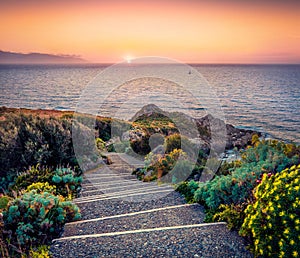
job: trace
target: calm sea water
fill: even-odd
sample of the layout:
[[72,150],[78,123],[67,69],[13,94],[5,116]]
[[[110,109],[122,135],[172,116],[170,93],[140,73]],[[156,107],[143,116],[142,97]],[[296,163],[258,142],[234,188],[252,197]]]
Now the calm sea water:
[[[207,80],[218,97],[227,122],[239,127],[252,128],[268,134],[272,137],[300,143],[300,65],[199,65],[194,66]],[[98,73],[106,67],[99,65],[84,65],[0,65],[0,106],[42,109],[75,110],[77,104],[83,91],[88,84]]]

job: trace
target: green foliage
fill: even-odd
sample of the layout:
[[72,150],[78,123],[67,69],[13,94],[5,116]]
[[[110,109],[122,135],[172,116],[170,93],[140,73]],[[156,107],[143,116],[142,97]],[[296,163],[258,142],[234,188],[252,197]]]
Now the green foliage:
[[245,211],[246,217],[240,231],[243,236],[249,236],[253,239],[254,245],[254,252],[256,256],[271,257],[299,257],[300,243],[300,221],[299,217],[300,211],[300,165],[290,167],[275,175],[264,174],[261,183],[255,188],[254,192],[255,202],[249,205]]
[[71,125],[71,119],[49,118],[42,118],[38,116],[24,115],[26,114],[5,114],[5,121],[0,121],[0,178],[11,174],[15,175],[17,171],[22,171],[30,166],[34,166],[38,164],[49,166],[65,165],[76,166],[77,164],[72,144]]
[[[194,159],[197,158],[198,154],[198,149],[196,145],[194,144],[186,137],[176,133],[166,137],[164,142],[166,153],[170,153],[174,150],[177,149],[181,149],[185,152],[186,152],[189,157]],[[200,153],[199,156],[202,156],[203,153]]]
[[26,190],[28,186],[34,183],[40,182],[44,183],[49,182],[47,183],[51,182],[51,178],[53,177],[53,170],[48,167],[41,166],[39,165],[38,165],[30,167],[27,171],[20,173],[18,177],[15,179],[15,183],[12,187],[12,189],[16,191],[21,190]]
[[8,208],[3,212],[4,228],[10,234],[6,237],[9,237],[13,243],[17,243],[25,247],[49,243],[54,238],[59,236],[65,223],[68,222],[79,219],[80,215],[78,207],[70,201],[66,201],[61,197],[55,196],[47,192],[39,193],[35,190],[28,192],[11,202]]
[[50,247],[46,245],[42,245],[35,248],[31,248],[29,251],[29,256],[32,258],[49,258],[51,257],[49,251],[50,253]]
[[241,204],[251,197],[253,188],[259,183],[263,173],[275,173],[280,171],[286,167],[299,163],[299,156],[297,154],[289,158],[285,153],[286,148],[284,143],[272,140],[274,141],[266,141],[260,142],[254,147],[248,148],[242,155],[242,160],[238,167],[231,171],[231,174],[217,176],[209,182],[199,184],[199,188],[195,194],[195,200],[199,202],[204,202],[210,209],[217,209],[222,204]]
[[81,189],[82,178],[77,171],[77,173],[73,170],[69,168],[58,168],[54,170],[46,167],[34,166],[25,172],[20,175],[16,180],[15,184],[13,187],[14,190],[25,190],[34,183],[40,183],[48,184],[56,188],[55,193],[62,196],[70,198],[78,196]]
[[56,193],[66,197],[70,197],[72,198],[78,196],[79,193],[81,189],[82,176],[76,176],[75,172],[69,168],[58,168],[53,172],[54,174],[52,180],[53,183],[56,187]]
[[147,181],[152,181],[158,179],[162,182],[169,182],[175,184],[187,180],[187,179],[191,173],[193,168],[193,164],[189,160],[186,154],[182,150],[175,149],[171,153],[165,154],[155,154],[151,152],[145,157],[145,168],[140,168],[133,172],[137,176],[139,180]]
[[198,183],[193,180],[189,181],[190,182],[185,181],[181,182],[176,188],[176,192],[177,191],[183,195],[188,203],[192,203],[195,202],[194,198],[194,194],[195,192],[198,188]]
[[241,161],[239,160],[234,160],[236,161],[228,162],[230,163],[226,162],[222,163],[220,167],[218,169],[215,175],[218,176],[224,175],[225,176],[229,175],[237,168],[241,166]]
[[8,196],[0,196],[0,211],[4,209],[6,209],[10,199]]
[[243,223],[245,216],[244,212],[243,211],[245,210],[246,206],[245,204],[235,204],[237,205],[232,204],[228,205],[229,204],[221,204],[215,212],[214,210],[214,214],[212,217],[212,222],[216,222],[223,221],[227,222],[228,229],[232,229],[239,230]]
[[106,145],[105,141],[104,141],[100,138],[96,138],[96,143],[97,149],[101,152],[105,150]]
[[36,190],[37,193],[47,192],[52,194],[56,194],[56,186],[54,185],[49,185],[49,183],[47,182],[44,183],[40,182],[36,182],[38,183],[33,183],[27,187],[26,192],[29,192],[33,190]]

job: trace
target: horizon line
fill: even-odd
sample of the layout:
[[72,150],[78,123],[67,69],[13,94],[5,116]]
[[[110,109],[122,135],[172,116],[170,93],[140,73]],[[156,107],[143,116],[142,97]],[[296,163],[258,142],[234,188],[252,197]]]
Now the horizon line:
[[[169,64],[178,65],[175,63],[161,63],[157,62],[141,63],[127,63],[126,61],[114,62],[92,62],[88,61],[78,62],[1,62],[0,60],[0,65],[107,65],[122,64],[130,66],[136,65],[155,64]],[[266,62],[214,62],[181,62],[177,64],[196,65],[300,65],[300,61],[298,62]]]

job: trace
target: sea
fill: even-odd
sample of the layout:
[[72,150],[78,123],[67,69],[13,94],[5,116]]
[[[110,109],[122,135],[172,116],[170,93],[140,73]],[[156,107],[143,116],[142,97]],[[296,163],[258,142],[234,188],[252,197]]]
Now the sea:
[[[214,99],[218,101],[220,109],[224,116],[224,121],[240,128],[253,129],[261,132],[268,137],[300,144],[300,65],[225,65],[221,64],[215,65],[211,64],[207,65],[203,64],[199,65],[193,64],[186,75],[197,72],[206,80],[210,90],[208,97],[214,96]],[[103,71],[110,68],[110,65],[96,64],[68,64],[34,65],[0,65],[0,106],[35,109],[76,110],[83,96]],[[120,94],[115,89],[120,87],[112,82],[102,87],[102,93],[108,92],[117,94],[98,94],[96,98],[106,97],[106,104],[119,108],[114,104],[128,99],[133,92],[139,91],[139,88],[130,87],[120,88]],[[142,104],[151,104],[151,98],[157,100],[170,111],[186,111],[179,105],[171,105],[166,98],[161,97],[161,92],[157,91],[157,96],[153,96],[154,89],[150,99],[143,98]],[[195,103],[189,107],[196,112],[201,112],[201,103]],[[168,81],[161,84],[157,82],[159,88],[168,83]],[[148,84],[144,79],[143,84]],[[114,76],[118,79],[118,73]]]

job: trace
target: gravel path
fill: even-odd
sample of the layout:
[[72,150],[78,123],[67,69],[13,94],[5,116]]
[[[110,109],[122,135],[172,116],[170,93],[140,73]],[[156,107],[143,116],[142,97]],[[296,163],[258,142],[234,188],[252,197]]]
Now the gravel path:
[[[115,171],[113,175],[119,171],[124,178],[132,179],[131,172],[132,166],[124,165],[124,158],[115,154],[110,156],[114,163],[108,169],[101,169],[85,176],[83,187],[82,196],[73,201],[81,208],[82,220],[77,222],[67,224],[61,238],[54,240],[51,249],[53,257],[77,257],[200,257],[253,257],[245,248],[243,239],[235,232],[229,231],[224,223],[217,223],[207,224],[203,223],[204,217],[204,208],[198,204],[188,205],[180,194],[174,191],[169,193],[163,191],[164,187],[154,187],[155,191],[151,193],[152,186],[138,182],[123,180],[119,180],[119,176],[110,179],[111,171]],[[125,199],[115,198],[121,195]]]
[[204,228],[181,229],[142,233],[114,236],[110,236],[62,241],[63,242],[55,242],[52,247],[52,251],[56,251],[54,257],[131,257],[219,257],[235,257],[239,258],[246,257],[253,257],[245,249],[241,238],[234,232],[227,231],[226,226],[211,226]]

